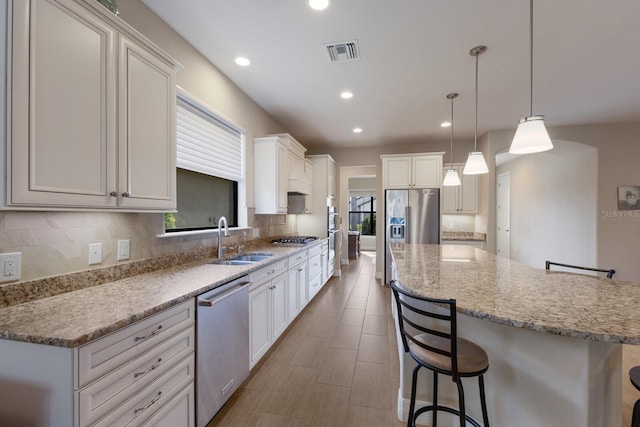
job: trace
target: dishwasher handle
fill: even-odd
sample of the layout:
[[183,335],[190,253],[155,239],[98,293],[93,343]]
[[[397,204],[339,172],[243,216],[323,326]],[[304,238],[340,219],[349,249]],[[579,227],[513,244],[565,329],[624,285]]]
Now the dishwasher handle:
[[214,299],[197,298],[198,306],[207,307],[212,307],[216,304],[225,299],[230,297],[243,289],[244,286],[251,282],[247,280],[243,280],[233,284],[232,290],[229,290],[225,292],[220,296]]

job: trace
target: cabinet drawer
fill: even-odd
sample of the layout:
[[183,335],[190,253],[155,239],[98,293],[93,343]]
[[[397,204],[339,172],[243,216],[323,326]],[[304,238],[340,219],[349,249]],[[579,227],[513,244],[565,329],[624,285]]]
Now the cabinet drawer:
[[107,415],[93,425],[97,427],[140,425],[171,401],[174,396],[182,391],[186,387],[193,384],[195,361],[194,355],[192,354],[180,362],[163,375]]
[[88,425],[96,421],[127,400],[167,371],[178,361],[195,351],[195,337],[194,328],[192,327],[177,334],[149,351],[142,356],[114,371],[83,389],[78,394],[80,425]]
[[181,330],[194,324],[194,307],[193,298],[188,301],[180,304],[113,333],[79,348],[77,354],[78,377],[77,388],[81,387],[137,357]]
[[191,385],[178,392],[173,398],[160,408],[147,420],[142,424],[143,426],[164,427],[174,427],[178,426],[191,427],[195,426],[195,393],[193,385]]
[[307,260],[308,256],[306,251],[305,251],[298,253],[289,257],[288,260],[288,268],[290,269]]
[[321,253],[319,252],[309,257],[309,277],[310,279],[317,275],[318,275],[322,272]]
[[270,280],[281,273],[286,272],[287,268],[287,260],[286,259],[277,262],[273,264],[267,266],[259,270],[250,273],[251,289],[253,289],[261,284],[266,280]]

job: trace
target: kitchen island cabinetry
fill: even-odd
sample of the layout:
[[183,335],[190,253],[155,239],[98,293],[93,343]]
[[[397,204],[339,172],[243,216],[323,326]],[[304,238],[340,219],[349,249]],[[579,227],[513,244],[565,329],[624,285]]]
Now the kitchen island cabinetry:
[[251,286],[249,294],[250,330],[250,365],[251,369],[260,360],[289,324],[287,312],[287,260],[283,260],[250,274]]
[[442,162],[442,152],[435,153],[408,154],[398,155],[382,155],[383,173],[383,189],[425,188],[438,188],[441,186]]
[[5,206],[19,208],[84,209],[107,208],[146,211],[164,211],[175,208],[175,148],[176,62],[97,2],[75,0],[31,1],[11,1],[7,30],[10,35],[7,56],[8,113],[7,117],[7,174]]
[[[478,210],[478,175],[467,175],[463,174],[464,164],[453,164],[453,169],[457,171],[461,181],[461,186],[442,186],[442,213],[447,214],[475,214]],[[443,173],[450,169],[449,167],[444,167]]]
[[[604,427],[621,426],[622,344],[640,344],[640,322],[637,315],[638,284],[601,277],[533,268],[469,246],[405,244],[402,250],[392,250],[395,278],[412,294],[444,299],[452,298],[457,301],[458,335],[469,338],[484,348],[489,357],[489,369],[485,376],[488,413],[493,426],[569,426]],[[398,395],[398,408],[407,408],[414,362],[404,351],[402,344],[398,343],[400,362],[400,387]],[[470,393],[466,401],[467,415],[482,420],[478,395]],[[424,384],[418,391],[418,400],[427,403],[432,400],[430,384]],[[454,386],[439,395],[440,401],[458,403]]]

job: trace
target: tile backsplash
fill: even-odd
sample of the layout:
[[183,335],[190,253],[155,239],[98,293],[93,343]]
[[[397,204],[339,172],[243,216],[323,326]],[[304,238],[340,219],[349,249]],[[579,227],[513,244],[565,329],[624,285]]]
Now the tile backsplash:
[[[159,213],[81,212],[28,212],[6,211],[0,213],[0,252],[22,252],[21,281],[26,281],[107,267],[120,264],[195,251],[199,249],[217,247],[217,234],[210,234],[160,238],[156,235],[163,233],[164,215]],[[297,233],[296,215],[254,215],[250,209],[248,217],[249,225],[260,230],[256,234],[261,238],[265,238]],[[102,264],[88,265],[88,244],[102,242]],[[117,261],[117,240],[130,239],[130,259],[125,261]],[[234,231],[226,244],[235,245],[242,231]],[[251,240],[255,234],[249,229],[245,241]]]

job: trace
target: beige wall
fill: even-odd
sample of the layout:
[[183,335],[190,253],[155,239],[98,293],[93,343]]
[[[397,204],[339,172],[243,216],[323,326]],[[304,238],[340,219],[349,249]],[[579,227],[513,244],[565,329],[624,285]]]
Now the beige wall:
[[[23,252],[21,280],[30,280],[117,264],[115,253],[118,239],[129,239],[131,243],[131,260],[139,260],[217,245],[217,235],[163,238],[156,237],[163,229],[163,214],[96,213],[31,212],[1,212],[0,217],[0,252]],[[286,132],[285,128],[275,121],[209,62],[197,52],[139,0],[128,0],[119,2],[120,17],[146,36],[176,59],[185,68],[177,73],[177,84],[216,113],[245,130],[247,137],[247,206],[245,216],[249,225],[257,227],[261,237],[292,233],[297,232],[295,216],[284,215],[264,216],[253,216],[253,175],[252,138],[266,134]],[[103,263],[93,266],[88,266],[88,243],[103,242]]]

